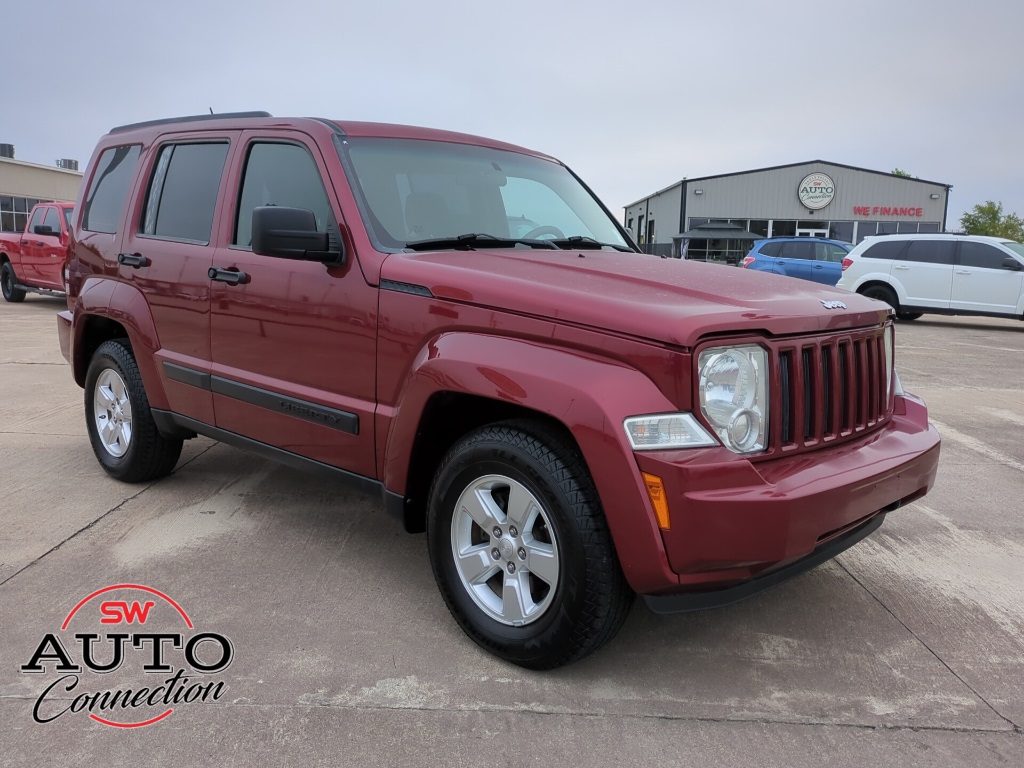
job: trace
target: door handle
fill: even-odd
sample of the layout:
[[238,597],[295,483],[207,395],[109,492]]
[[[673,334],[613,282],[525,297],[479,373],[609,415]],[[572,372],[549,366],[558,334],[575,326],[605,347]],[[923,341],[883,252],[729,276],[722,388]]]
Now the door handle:
[[151,263],[150,259],[138,253],[131,254],[125,253],[119,253],[117,259],[119,264],[132,267],[134,269],[142,267],[148,267]]
[[897,265],[893,267],[893,269],[898,270],[909,270],[910,268],[909,266],[901,265]]
[[249,276],[236,268],[223,269],[214,267],[211,267],[208,271],[209,280],[224,282],[230,285],[244,284],[249,282]]
[[957,270],[956,273],[958,275],[968,275],[972,274],[972,272],[964,270]]

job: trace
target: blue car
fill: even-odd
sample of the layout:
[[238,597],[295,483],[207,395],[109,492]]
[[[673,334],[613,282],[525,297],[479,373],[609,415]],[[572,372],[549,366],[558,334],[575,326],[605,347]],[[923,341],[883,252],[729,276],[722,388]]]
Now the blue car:
[[852,244],[834,240],[806,237],[782,237],[757,240],[741,263],[742,267],[764,272],[769,272],[813,281],[831,286],[837,285],[842,273],[842,261],[853,247]]

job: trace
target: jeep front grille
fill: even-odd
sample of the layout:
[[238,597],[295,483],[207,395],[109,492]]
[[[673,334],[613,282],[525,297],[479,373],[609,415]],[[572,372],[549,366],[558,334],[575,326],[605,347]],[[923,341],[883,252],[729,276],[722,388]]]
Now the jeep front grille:
[[771,397],[774,422],[765,456],[772,456],[810,448],[860,435],[884,423],[891,415],[891,405],[888,391],[883,328],[878,328],[811,339],[769,342],[774,372]]

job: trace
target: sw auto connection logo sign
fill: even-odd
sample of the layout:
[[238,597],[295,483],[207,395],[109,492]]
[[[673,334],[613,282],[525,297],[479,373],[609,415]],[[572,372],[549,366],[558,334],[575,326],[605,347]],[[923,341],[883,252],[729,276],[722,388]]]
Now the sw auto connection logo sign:
[[836,188],[833,179],[825,173],[813,173],[804,177],[798,187],[798,197],[801,203],[808,209],[815,210],[826,207],[834,199]]
[[233,660],[233,646],[227,637],[214,632],[197,632],[186,611],[166,594],[144,585],[120,584],[100,589],[83,598],[69,613],[58,631],[45,634],[28,662],[19,668],[23,673],[43,676],[45,680],[32,711],[34,721],[41,724],[84,715],[99,723],[116,728],[136,728],[154,724],[170,716],[180,705],[215,702],[221,698],[227,685],[217,677]]

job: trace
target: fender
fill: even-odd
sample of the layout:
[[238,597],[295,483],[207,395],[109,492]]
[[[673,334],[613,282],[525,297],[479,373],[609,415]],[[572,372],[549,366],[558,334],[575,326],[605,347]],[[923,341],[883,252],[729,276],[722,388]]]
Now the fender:
[[530,341],[459,332],[437,336],[422,349],[414,361],[388,427],[379,420],[380,434],[388,434],[382,467],[385,488],[404,495],[410,460],[410,452],[424,408],[433,395],[443,392],[463,393],[511,403],[539,412],[563,424],[575,438],[596,485],[624,572],[632,588],[641,593],[679,578],[669,567],[656,519],[622,425],[624,419],[638,414],[671,412],[677,409],[642,372],[625,365],[568,349]]
[[85,343],[85,334],[89,319],[100,316],[113,321],[125,328],[133,348],[150,406],[154,408],[166,409],[168,404],[161,377],[157,368],[155,353],[161,347],[148,302],[143,293],[136,287],[128,283],[106,279],[87,279],[75,300],[72,351],[75,380],[83,387],[89,363],[85,350],[93,348]]

